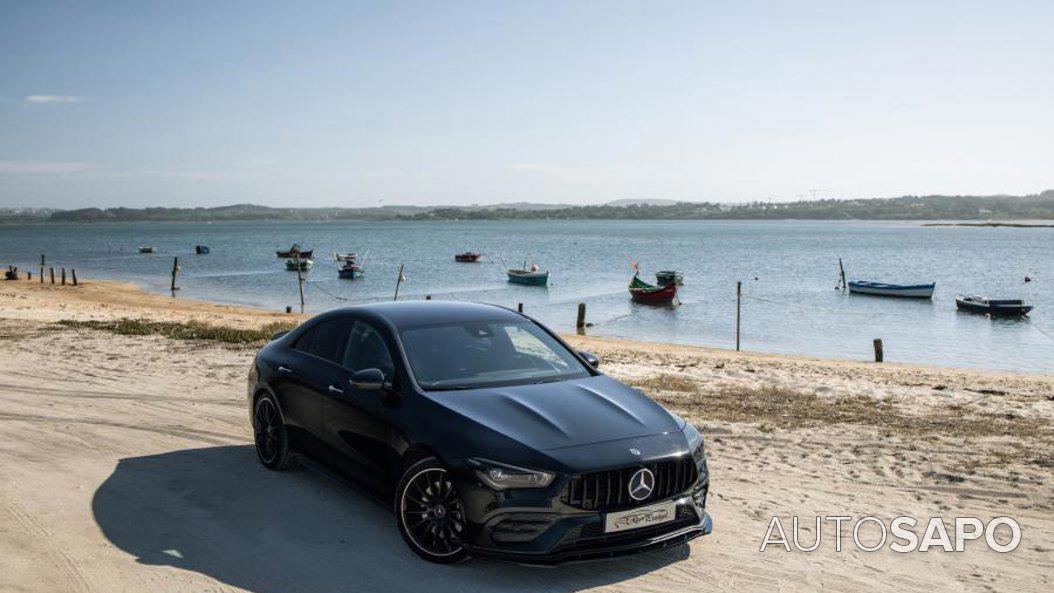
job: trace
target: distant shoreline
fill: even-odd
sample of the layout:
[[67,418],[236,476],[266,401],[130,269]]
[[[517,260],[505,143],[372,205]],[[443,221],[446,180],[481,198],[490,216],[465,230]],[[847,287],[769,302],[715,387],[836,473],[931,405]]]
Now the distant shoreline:
[[1054,224],[1037,224],[1023,223],[1001,222],[943,222],[939,223],[926,223],[921,226],[928,227],[947,227],[951,226],[958,227],[1002,227],[1025,228],[1054,228]]

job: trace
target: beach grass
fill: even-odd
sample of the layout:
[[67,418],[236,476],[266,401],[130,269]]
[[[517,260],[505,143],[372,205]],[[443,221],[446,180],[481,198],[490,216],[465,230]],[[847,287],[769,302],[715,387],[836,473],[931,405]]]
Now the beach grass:
[[231,344],[254,345],[267,342],[273,338],[275,334],[292,329],[299,324],[294,321],[277,321],[256,328],[248,329],[212,324],[194,320],[182,322],[154,321],[124,318],[110,321],[64,319],[59,321],[60,325],[72,328],[82,328],[106,331],[122,335],[159,335],[173,339],[186,340],[204,340]]

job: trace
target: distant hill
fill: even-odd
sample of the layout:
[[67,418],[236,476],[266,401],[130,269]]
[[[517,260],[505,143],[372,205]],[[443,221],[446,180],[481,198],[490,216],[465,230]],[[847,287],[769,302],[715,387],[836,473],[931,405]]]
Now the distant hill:
[[363,208],[277,208],[247,204],[207,208],[89,208],[73,210],[26,209],[0,209],[0,222],[70,222],[83,223],[137,221],[339,220],[401,220],[564,219],[725,219],[902,220],[1054,220],[1054,189],[1024,196],[906,196],[890,198],[725,204],[710,202],[679,202],[661,199],[624,199],[598,205],[578,206],[559,204],[511,203],[507,204],[435,207],[397,205]]

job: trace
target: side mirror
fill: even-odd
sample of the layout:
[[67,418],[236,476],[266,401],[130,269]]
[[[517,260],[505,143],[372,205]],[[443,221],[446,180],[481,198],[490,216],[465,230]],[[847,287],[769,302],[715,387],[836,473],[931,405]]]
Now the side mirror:
[[580,356],[582,356],[590,366],[594,368],[598,368],[600,363],[600,359],[594,354],[590,352],[586,351],[579,351]]
[[371,368],[361,370],[354,373],[351,378],[351,383],[353,387],[363,390],[379,390],[383,388],[385,380],[384,373],[379,369]]

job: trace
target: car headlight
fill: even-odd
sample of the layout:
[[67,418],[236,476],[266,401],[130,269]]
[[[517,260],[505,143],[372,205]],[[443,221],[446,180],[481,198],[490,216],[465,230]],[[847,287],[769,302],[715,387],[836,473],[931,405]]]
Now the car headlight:
[[684,433],[688,441],[689,449],[693,457],[697,462],[701,462],[705,460],[705,446],[703,437],[693,425],[689,423],[684,427]]
[[554,481],[555,475],[547,472],[522,468],[483,459],[474,459],[469,462],[474,468],[476,474],[483,483],[492,488],[498,490],[513,488],[539,488],[548,486]]

